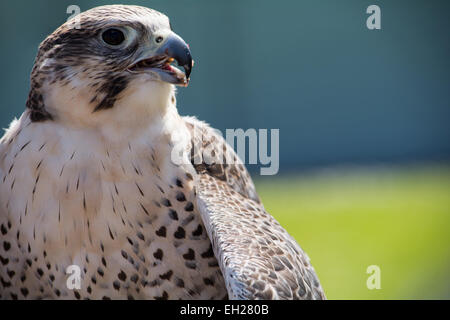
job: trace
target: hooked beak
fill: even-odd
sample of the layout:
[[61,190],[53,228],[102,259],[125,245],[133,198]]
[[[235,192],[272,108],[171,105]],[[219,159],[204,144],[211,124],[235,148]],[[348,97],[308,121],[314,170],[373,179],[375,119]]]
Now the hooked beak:
[[[171,32],[161,41],[161,44],[152,52],[150,57],[148,52],[131,65],[131,66],[128,70],[133,73],[146,72],[150,71],[156,73],[161,81],[183,86],[187,86],[188,84],[193,65],[193,61],[189,47],[183,39],[173,32]],[[178,66],[184,68],[184,73],[170,64],[177,61]]]

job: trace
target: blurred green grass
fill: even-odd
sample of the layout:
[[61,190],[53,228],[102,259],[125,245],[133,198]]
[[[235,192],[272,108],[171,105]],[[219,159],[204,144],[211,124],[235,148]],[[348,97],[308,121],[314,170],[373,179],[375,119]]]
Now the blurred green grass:
[[[327,295],[327,299],[450,299],[450,166],[428,166],[430,167],[362,168],[330,169],[296,176],[262,177],[255,179],[256,186],[266,208],[297,240],[310,257]],[[369,290],[366,286],[368,265],[378,265],[381,269],[381,290]]]

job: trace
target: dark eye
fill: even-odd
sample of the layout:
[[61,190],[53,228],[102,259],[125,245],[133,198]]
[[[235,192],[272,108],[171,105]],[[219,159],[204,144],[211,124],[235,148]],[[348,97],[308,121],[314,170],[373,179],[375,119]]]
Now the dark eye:
[[117,46],[121,44],[125,41],[125,37],[124,33],[120,30],[112,28],[113,29],[107,29],[107,30],[103,32],[102,37],[103,41],[108,44],[113,46]]

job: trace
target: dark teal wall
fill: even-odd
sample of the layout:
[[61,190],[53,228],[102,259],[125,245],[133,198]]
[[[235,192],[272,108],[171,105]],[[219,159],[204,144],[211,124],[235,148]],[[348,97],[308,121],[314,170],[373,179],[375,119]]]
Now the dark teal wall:
[[[219,128],[280,128],[281,170],[314,165],[344,163],[361,163],[385,161],[441,160],[450,158],[450,18],[450,1],[385,1],[347,0],[269,1],[265,0],[215,1],[208,0],[162,1],[122,1],[118,2],[145,5],[159,10],[170,16],[174,30],[189,42],[196,62],[190,87],[179,89],[179,113],[198,116]],[[6,1],[1,2],[0,37],[1,41],[0,62],[2,73],[0,80],[0,124],[4,127],[23,110],[29,85],[28,78],[39,42],[67,19],[66,7],[75,3],[85,10],[97,5],[111,3],[107,1]],[[378,4],[382,11],[382,31],[369,31],[366,27],[366,8],[371,4]]]

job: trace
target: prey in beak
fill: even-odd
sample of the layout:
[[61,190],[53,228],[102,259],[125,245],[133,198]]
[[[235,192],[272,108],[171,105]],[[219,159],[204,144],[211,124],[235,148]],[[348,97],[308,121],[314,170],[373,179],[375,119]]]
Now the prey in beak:
[[[148,52],[143,54],[142,57],[137,59],[128,69],[128,71],[134,73],[153,72],[157,74],[160,80],[166,82],[177,85],[184,86],[188,85],[191,72],[193,65],[193,61],[189,47],[182,38],[172,32],[170,32],[165,39],[162,39],[160,44],[154,52]],[[178,67],[184,68],[184,72],[173,65],[176,61]]]

